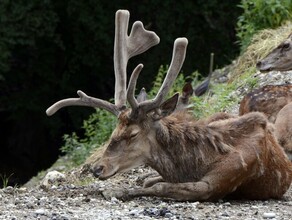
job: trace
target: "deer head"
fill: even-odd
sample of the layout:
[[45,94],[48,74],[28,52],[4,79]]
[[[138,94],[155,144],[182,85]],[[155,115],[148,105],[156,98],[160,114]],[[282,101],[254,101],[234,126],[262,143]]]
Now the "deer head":
[[279,45],[273,50],[264,58],[257,63],[257,68],[262,72],[266,72],[275,70],[278,71],[287,71],[292,69],[292,33],[288,38]]
[[[186,49],[188,42],[186,38],[179,38],[175,40],[174,45],[172,59],[167,73],[162,85],[155,98],[147,101],[145,90],[142,89],[137,99],[135,97],[135,88],[138,77],[144,65],[139,64],[134,70],[131,76],[127,87],[127,79],[126,75],[127,63],[130,58],[144,52],[153,46],[159,43],[159,38],[154,32],[145,30],[142,23],[138,21],[134,23],[129,36],[127,34],[129,18],[129,12],[124,10],[116,11],[115,30],[114,62],[115,82],[115,93],[114,98],[115,104],[96,98],[86,95],[83,91],[78,91],[79,98],[70,98],[59,101],[46,110],[47,115],[52,115],[61,108],[74,105],[96,107],[104,109],[110,112],[118,117],[118,124],[112,134],[108,142],[107,147],[99,164],[94,170],[94,175],[102,179],[108,178],[118,172],[124,171],[143,163],[150,149],[151,141],[151,137],[156,122],[169,115],[175,110],[179,96],[176,94],[167,100],[166,99],[168,93],[181,68],[185,58]],[[127,159],[125,162],[125,155]]]

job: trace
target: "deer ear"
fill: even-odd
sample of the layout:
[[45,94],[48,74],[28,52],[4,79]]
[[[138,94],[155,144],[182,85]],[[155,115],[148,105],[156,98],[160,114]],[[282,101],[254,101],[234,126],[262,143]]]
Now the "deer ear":
[[[192,96],[194,91],[190,82],[189,82],[185,84],[182,90],[182,97],[186,99],[187,99]],[[185,102],[184,104],[186,104]]]
[[156,110],[153,116],[154,119],[157,120],[161,119],[173,113],[176,108],[176,107],[178,100],[179,95],[177,92],[176,94],[172,96],[172,97],[168,99],[160,105],[159,109]]

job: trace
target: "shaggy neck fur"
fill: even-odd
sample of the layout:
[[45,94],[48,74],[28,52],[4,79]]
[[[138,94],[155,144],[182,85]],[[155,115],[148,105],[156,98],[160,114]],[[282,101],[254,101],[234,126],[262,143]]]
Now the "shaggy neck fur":
[[209,128],[204,122],[198,123],[192,117],[187,115],[184,113],[178,113],[165,118],[158,122],[157,121],[156,138],[157,143],[152,143],[151,154],[151,158],[148,164],[154,169],[159,172],[166,182],[186,182],[199,180],[212,167],[212,163],[216,161],[218,156],[222,155],[230,151],[231,147],[225,144],[224,143],[222,134]]

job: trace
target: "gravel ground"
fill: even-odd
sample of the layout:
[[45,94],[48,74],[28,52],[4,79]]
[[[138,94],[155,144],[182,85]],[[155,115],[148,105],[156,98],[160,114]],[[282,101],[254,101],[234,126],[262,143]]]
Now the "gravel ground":
[[93,183],[80,186],[65,182],[56,184],[46,188],[39,186],[32,188],[14,188],[10,187],[0,190],[0,219],[10,220],[11,219],[52,219],[60,220],[71,219],[137,219],[220,219],[278,219],[285,220],[292,219],[292,188],[287,192],[282,200],[252,201],[229,201],[221,200],[215,203],[207,202],[180,202],[163,200],[156,198],[137,198],[133,200],[124,202],[113,198],[109,201],[105,200],[101,193],[105,189],[112,188],[114,189],[124,187],[140,187],[141,181],[137,176],[143,176],[152,170],[143,167],[124,174],[118,175],[106,181],[100,181],[95,179]]
[[[60,220],[71,219],[175,219],[234,219],[238,220],[243,219],[283,219],[292,220],[292,188],[287,192],[282,200],[252,201],[228,201],[222,200],[213,203],[209,202],[183,202],[167,201],[156,198],[137,198],[133,200],[124,202],[113,198],[109,201],[104,199],[101,192],[106,189],[111,189],[135,187],[141,187],[141,180],[140,176],[153,172],[150,168],[145,167],[141,167],[129,172],[118,175],[106,181],[100,181],[89,176],[85,177],[76,181],[76,170],[69,173],[64,180],[44,187],[40,183],[33,187],[30,186],[19,188],[8,187],[0,190],[0,219],[10,220],[23,219],[56,219]],[[259,77],[261,86],[268,84],[281,84],[286,82],[292,82],[292,73],[288,73],[282,74],[277,73],[261,74],[257,73],[256,77]],[[230,111],[236,113],[239,106],[234,106]],[[235,91],[234,95],[242,95],[242,91]]]

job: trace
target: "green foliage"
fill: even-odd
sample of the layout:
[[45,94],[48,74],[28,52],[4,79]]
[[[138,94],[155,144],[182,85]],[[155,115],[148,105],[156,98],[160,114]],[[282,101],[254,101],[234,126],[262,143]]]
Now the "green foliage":
[[[178,92],[181,92],[181,90],[183,87],[186,81],[195,81],[196,84],[198,78],[201,76],[198,71],[196,71],[185,77],[183,73],[178,74],[178,75],[173,85],[170,90],[169,95],[170,96]],[[160,88],[167,73],[168,67],[170,66],[166,65],[161,65],[156,76],[152,86],[152,89],[147,93],[149,97],[147,98],[154,98],[158,92]]]
[[237,78],[231,83],[216,84],[212,86],[212,94],[207,95],[202,97],[192,97],[192,101],[193,105],[192,104],[193,113],[196,118],[202,118],[207,117],[217,112],[227,111],[228,112],[230,108],[240,102],[240,98],[234,91],[238,90],[242,87],[246,87],[248,84],[249,90],[257,86],[258,79],[256,77],[252,77],[255,71],[255,68],[249,68],[248,71],[241,75]]
[[281,25],[283,22],[292,18],[292,1],[290,0],[241,0],[239,7],[243,9],[243,12],[241,16],[239,16],[237,23],[237,36],[239,40],[241,47],[241,51],[244,51],[251,41],[252,37],[257,31],[268,28],[275,28]]
[[83,122],[83,128],[85,132],[85,137],[81,139],[77,135],[74,131],[71,135],[64,135],[65,145],[61,148],[62,152],[66,153],[72,160],[76,165],[81,164],[88,156],[92,151],[106,142],[113,130],[115,126],[117,120],[115,116],[108,112],[104,110],[100,109],[96,109],[95,113],[91,114],[89,118]]
[[12,176],[13,174],[13,173],[7,176],[6,174],[0,174],[0,176],[2,183],[2,187],[5,188],[8,186],[9,180]]

